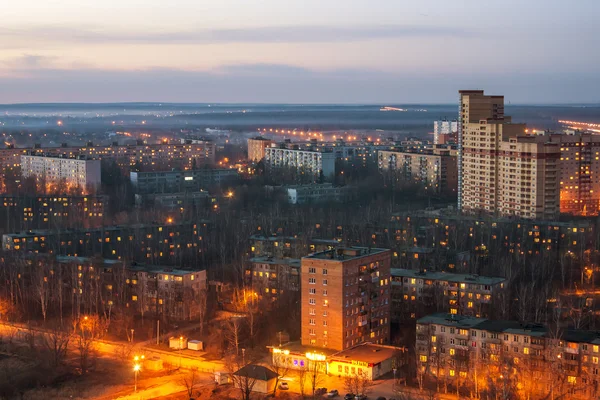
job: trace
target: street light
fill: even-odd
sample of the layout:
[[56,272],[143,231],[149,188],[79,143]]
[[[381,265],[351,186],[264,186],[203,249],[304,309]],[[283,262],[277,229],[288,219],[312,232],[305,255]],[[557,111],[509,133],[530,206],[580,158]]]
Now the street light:
[[179,341],[179,366],[181,369],[181,353],[183,346],[183,336],[180,336]]
[[140,364],[136,363],[133,368],[134,372],[134,392],[137,392],[137,380],[138,374],[141,368]]

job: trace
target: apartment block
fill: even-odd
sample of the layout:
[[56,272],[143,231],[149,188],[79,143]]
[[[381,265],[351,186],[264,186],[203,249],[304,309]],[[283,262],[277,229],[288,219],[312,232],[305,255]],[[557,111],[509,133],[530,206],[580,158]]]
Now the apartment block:
[[335,154],[331,152],[314,150],[310,149],[302,150],[296,146],[289,148],[282,145],[279,147],[269,147],[265,149],[265,165],[267,172],[273,176],[280,174],[282,180],[306,182],[319,182],[322,178],[326,180],[332,180],[335,175]]
[[96,159],[114,161],[121,167],[128,168],[135,166],[141,166],[149,168],[158,168],[165,167],[190,169],[206,165],[215,165],[215,143],[208,140],[197,141],[185,140],[181,143],[170,143],[166,141],[156,144],[149,144],[139,141],[133,145],[119,145],[115,143],[111,145],[96,145],[89,143],[84,146],[71,147],[66,145],[59,147],[42,147],[38,145],[28,149],[11,147],[0,150],[0,168],[21,166],[21,156],[29,154],[42,155],[53,155],[68,158],[83,156]]
[[260,136],[258,137],[248,139],[248,160],[254,162],[258,162],[264,159],[265,155],[265,149],[275,143],[274,141]]
[[[202,290],[207,288],[206,271],[197,269],[185,270],[164,266],[140,264],[136,263],[129,264],[116,260],[81,257],[58,256],[54,261],[48,257],[38,257],[34,260],[38,266],[48,263],[58,263],[63,268],[62,275],[65,279],[64,285],[73,296],[76,306],[85,308],[84,304],[90,297],[87,291],[101,289],[103,302],[102,306],[106,308],[119,305],[133,310],[134,314],[157,317],[164,320],[181,321],[199,318],[199,299]],[[77,273],[79,279],[72,280],[72,273]],[[100,285],[95,285],[97,279]]]
[[138,224],[123,226],[112,226],[99,228],[59,230],[36,230],[6,234],[2,235],[2,249],[13,254],[49,254],[80,257],[91,257],[97,255],[109,259],[127,259],[158,264],[167,263],[196,263],[202,259],[208,246],[208,222],[199,221],[195,223]]
[[464,390],[477,390],[482,396],[493,395],[495,388],[504,388],[530,398],[561,397],[575,399],[596,398],[598,394],[600,346],[600,335],[596,332],[565,329],[554,330],[539,324],[530,324],[513,321],[495,321],[479,318],[440,313],[424,317],[417,321],[416,352],[418,378],[433,385],[460,387]]
[[433,136],[433,141],[434,145],[451,143],[452,142],[456,143],[458,136],[458,121],[454,120],[450,121],[445,119],[442,119],[434,121]]
[[286,186],[282,187],[286,190],[288,197],[289,204],[300,204],[349,201],[356,195],[357,189],[352,186],[335,186],[330,183],[323,183],[321,184],[313,184]]
[[269,236],[257,235],[250,236],[250,254],[255,257],[267,256],[279,259],[284,258],[300,258],[312,253],[331,250],[340,246],[340,242],[335,240],[327,239],[308,238],[304,236],[281,236],[273,235]]
[[249,259],[245,274],[245,283],[253,292],[265,297],[275,299],[289,292],[298,293],[300,288],[300,271],[301,263],[300,259],[279,259],[267,256],[265,257],[254,257]]
[[391,272],[392,288],[392,308],[391,313],[393,322],[404,322],[420,318],[435,312],[443,311],[450,314],[490,318],[494,317],[494,308],[500,294],[504,289],[506,279],[499,277],[489,277],[467,274],[426,271],[418,271],[392,268]]
[[206,189],[212,186],[219,186],[223,184],[232,183],[236,182],[239,177],[238,171],[234,169],[201,168],[193,170],[183,170],[140,172],[134,171],[130,172],[130,179],[133,187],[136,194],[178,193],[183,192],[198,192]]
[[560,212],[580,216],[597,216],[600,212],[600,135],[589,132],[571,132],[562,134],[545,134],[549,141],[560,145],[560,158],[558,171],[559,175],[560,199]]
[[59,227],[64,228],[91,227],[98,226],[103,222],[104,208],[106,200],[105,196],[0,196],[0,215],[4,216],[0,231],[7,232],[37,229],[46,229]]
[[126,267],[127,275],[126,284],[130,285],[130,296],[127,303],[141,314],[150,314],[164,319],[180,321],[197,319],[200,315],[200,292],[207,289],[207,281],[206,270],[200,270],[196,269],[186,270],[166,266],[144,265],[133,264]]
[[66,187],[62,190],[76,189],[77,188],[84,194],[97,189],[101,183],[101,174],[100,161],[84,157],[72,158],[44,155],[21,155],[21,170],[23,178],[33,177],[40,182],[45,184],[47,188],[58,187],[64,183]]
[[424,153],[419,153],[389,150],[389,151],[382,150],[378,151],[379,169],[382,173],[392,174],[392,178],[414,183],[434,192],[456,193],[458,185],[458,151],[448,148],[433,148]]
[[390,341],[390,265],[391,253],[388,249],[357,247],[348,247],[318,253],[302,258],[301,269],[301,316],[302,328],[301,337],[302,345],[339,350],[344,350],[365,342],[384,344]]
[[548,141],[544,136],[528,135],[524,124],[511,124],[511,118],[504,115],[504,96],[486,96],[483,91],[460,91],[459,150],[459,185],[458,208],[465,213],[487,213],[502,216],[511,216],[542,219],[556,217],[559,211],[558,180],[558,161],[560,157],[559,146]]

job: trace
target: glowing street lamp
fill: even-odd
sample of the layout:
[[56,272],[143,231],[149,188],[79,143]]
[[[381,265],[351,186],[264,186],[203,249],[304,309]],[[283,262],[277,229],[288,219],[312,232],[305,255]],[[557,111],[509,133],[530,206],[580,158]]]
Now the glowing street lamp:
[[[137,363],[135,363],[133,368],[134,374],[134,392],[137,392],[137,380],[138,374],[141,369],[141,365]],[[136,358],[137,360],[137,355]]]

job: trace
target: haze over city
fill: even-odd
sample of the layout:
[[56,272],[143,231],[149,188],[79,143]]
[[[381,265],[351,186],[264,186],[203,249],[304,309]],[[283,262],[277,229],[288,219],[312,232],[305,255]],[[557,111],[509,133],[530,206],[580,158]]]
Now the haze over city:
[[600,400],[600,37],[597,33],[599,1],[340,0],[4,0],[0,6],[0,400],[84,399],[97,400],[307,400]]
[[592,103],[600,101],[599,52],[600,40],[595,28],[600,2],[583,0],[573,3],[557,0],[511,0],[483,4],[466,1],[340,1],[191,1],[130,0],[126,1],[26,0],[1,2],[0,9],[4,24],[0,29],[0,103],[39,102],[104,102],[127,101],[268,103],[451,103],[458,88],[471,87],[505,93],[513,103]]

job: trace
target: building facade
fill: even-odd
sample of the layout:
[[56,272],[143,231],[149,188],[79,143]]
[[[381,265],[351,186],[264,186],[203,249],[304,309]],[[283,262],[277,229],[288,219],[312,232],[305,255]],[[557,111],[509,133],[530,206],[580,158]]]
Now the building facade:
[[65,228],[93,227],[101,225],[105,211],[106,196],[0,196],[0,214],[4,223],[0,226],[0,231],[7,232],[19,231],[36,229]]
[[101,169],[99,160],[84,157],[72,158],[44,155],[21,155],[21,170],[23,178],[34,177],[39,182],[44,183],[47,187],[59,187],[63,182],[66,186],[64,190],[79,188],[82,194],[93,192],[101,185]]
[[303,345],[339,350],[344,350],[365,342],[388,344],[390,337],[390,251],[385,249],[355,247],[351,248],[340,248],[315,254],[302,258],[301,273],[301,315],[302,327],[301,338]]
[[574,132],[562,134],[546,134],[549,140],[560,145],[560,158],[558,171],[559,175],[560,197],[560,212],[580,216],[597,216],[600,212],[600,136],[593,133]]
[[291,174],[290,179],[309,182],[318,182],[322,178],[326,180],[332,180],[335,175],[335,154],[331,152],[312,150],[302,150],[295,148],[288,148],[284,146],[272,147],[265,148],[265,166],[268,173],[274,176],[277,172]]
[[398,151],[391,150],[387,151],[378,151],[379,167],[380,171],[384,173],[395,174],[393,177],[397,179],[401,179],[407,182],[412,182],[434,192],[456,193],[458,185],[458,168],[457,164],[458,154],[456,150],[440,148],[434,148],[425,153],[418,153]]
[[598,397],[600,338],[597,332],[574,330],[553,330],[543,325],[522,323],[515,321],[494,321],[478,318],[445,314],[434,314],[418,320],[416,340],[417,378],[425,385],[428,381],[433,386],[446,387],[451,386],[466,391],[477,391],[480,397],[494,397],[500,387],[507,397],[518,396],[522,398],[552,398],[589,399]]
[[556,217],[559,211],[558,169],[559,147],[551,143],[542,136],[534,135],[527,136],[525,125],[511,123],[511,118],[504,115],[504,96],[486,96],[483,91],[460,91],[459,150],[459,162],[458,173],[459,179],[458,208],[465,213],[487,213],[496,215],[543,219]]
[[202,259],[208,246],[209,236],[208,222],[186,223],[143,224],[86,229],[54,230],[38,230],[6,234],[2,235],[2,245],[4,252],[15,254],[48,254],[79,257],[90,257],[98,255],[108,259],[134,260],[158,264],[165,263],[196,263]]
[[301,264],[300,259],[278,259],[271,257],[253,257],[248,262],[248,266],[245,272],[245,284],[256,294],[270,298],[275,299],[287,292],[291,292],[298,293],[300,289],[300,268]]
[[284,187],[288,196],[288,202],[291,204],[299,204],[348,201],[352,199],[356,193],[356,188],[351,186],[335,186],[330,183],[323,183],[321,184],[314,184],[287,186]]
[[249,138],[247,142],[248,144],[248,160],[254,162],[258,162],[264,159],[265,155],[265,148],[269,147],[276,142],[274,141],[263,137]]
[[504,288],[506,282],[505,278],[441,272],[419,271],[392,268],[391,272],[392,288],[392,322],[404,322],[420,318],[435,312],[444,312],[455,315],[462,315],[489,318],[494,317],[494,306]]
[[458,127],[458,121],[454,120],[450,121],[445,119],[441,119],[434,121],[433,136],[433,141],[434,145],[442,144],[446,144],[452,142],[457,143]]
[[33,148],[18,148],[10,147],[0,150],[0,169],[21,166],[21,156],[29,154],[62,156],[66,158],[83,156],[103,160],[115,161],[120,167],[127,168],[135,166],[181,168],[189,169],[206,165],[215,165],[215,144],[211,141],[199,141],[185,140],[181,143],[170,143],[166,141],[156,144],[147,144],[139,141],[134,145],[94,145],[90,143],[84,146],[71,147],[66,145],[59,147],[42,147],[37,145]]
[[198,192],[211,186],[218,186],[229,183],[233,183],[238,179],[239,175],[238,171],[234,169],[224,169],[202,168],[193,170],[185,170],[141,172],[130,171],[130,177],[134,190],[136,194],[176,193],[185,192]]

